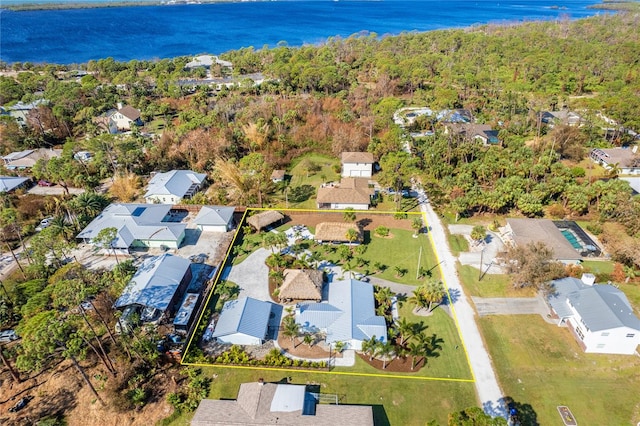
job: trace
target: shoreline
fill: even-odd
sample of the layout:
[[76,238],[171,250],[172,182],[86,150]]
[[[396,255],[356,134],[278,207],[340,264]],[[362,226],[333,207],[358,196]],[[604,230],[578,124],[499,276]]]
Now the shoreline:
[[[269,0],[140,0],[136,1],[128,0],[114,0],[99,3],[95,2],[84,2],[80,1],[76,3],[55,2],[30,4],[26,3],[5,6],[0,8],[16,12],[25,11],[66,10],[73,9],[107,8],[120,7],[149,6],[168,6],[198,4],[232,3],[243,2],[261,2]],[[601,0],[601,3],[589,6],[586,8],[595,9],[617,11],[636,11],[640,10],[640,1],[636,0]]]
[[[44,3],[7,5],[0,8],[0,9],[9,10],[14,12],[31,11],[63,10],[80,9],[106,8],[121,7],[150,6],[172,6],[197,4],[233,3],[247,0],[143,0],[139,1],[123,0],[115,0],[100,3],[90,2],[64,3]],[[267,1],[265,0],[248,0],[254,2]]]

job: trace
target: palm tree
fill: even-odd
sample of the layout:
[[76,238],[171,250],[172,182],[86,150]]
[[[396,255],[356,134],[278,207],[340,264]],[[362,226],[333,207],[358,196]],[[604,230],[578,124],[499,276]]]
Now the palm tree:
[[283,330],[283,335],[290,338],[294,348],[296,347],[295,342],[295,338],[299,335],[300,331],[300,325],[295,322],[295,318],[292,316],[286,316],[282,322]]
[[64,215],[56,215],[52,220],[49,226],[53,231],[57,235],[61,235],[65,241],[69,242],[71,237],[73,234],[73,229],[72,224],[68,222]]
[[424,295],[424,286],[421,286],[413,290],[413,295],[407,300],[415,304],[418,311],[423,308],[427,308],[428,302]]
[[345,235],[345,237],[349,243],[352,253],[353,251],[353,242],[357,240],[359,236],[359,234],[355,229],[351,228],[349,229],[348,229]]
[[347,222],[354,222],[356,218],[356,216],[355,212],[353,208],[347,208],[343,213],[343,219]]
[[397,331],[399,332],[401,338],[400,345],[404,345],[405,341],[412,337],[414,334],[414,324],[409,322],[406,317],[402,317],[396,324]]
[[383,369],[386,369],[387,362],[387,358],[392,356],[394,353],[394,347],[392,343],[388,341],[379,344],[377,350],[376,355],[381,357],[383,361]]
[[311,347],[314,341],[315,341],[315,337],[311,334],[307,333],[305,333],[303,338],[303,342],[310,347]]
[[378,287],[374,293],[374,297],[378,305],[384,307],[385,311],[391,307],[391,299],[395,294],[387,287]]
[[421,218],[417,217],[413,219],[412,223],[412,227],[414,230],[414,236],[417,236],[419,232],[423,225]]
[[413,371],[416,365],[416,361],[417,357],[423,355],[424,353],[424,347],[419,342],[411,341],[408,345],[408,354],[412,357],[411,370]]
[[376,339],[375,335],[370,338],[371,339],[365,340],[362,343],[361,349],[364,354],[368,354],[369,356],[369,361],[372,361],[377,351],[378,346],[380,345],[380,341]]
[[442,281],[437,281],[432,281],[425,286],[425,290],[423,294],[425,299],[428,303],[428,312],[430,312],[434,309],[441,303],[445,296],[446,292]]

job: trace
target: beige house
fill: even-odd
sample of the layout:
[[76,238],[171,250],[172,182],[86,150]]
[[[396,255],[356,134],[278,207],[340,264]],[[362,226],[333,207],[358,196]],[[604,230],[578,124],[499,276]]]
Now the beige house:
[[3,159],[7,170],[19,170],[32,168],[36,163],[40,159],[48,160],[55,157],[60,157],[62,153],[62,150],[58,149],[38,148],[11,153],[1,158]]
[[109,117],[109,118],[117,129],[127,131],[132,129],[132,125],[142,125],[142,123],[140,111],[130,106],[124,106],[118,105],[119,109],[113,112]]
[[191,426],[236,425],[294,425],[333,426],[341,425],[358,426],[369,426],[374,424],[372,407],[363,405],[337,405],[337,395],[335,404],[318,404],[319,397],[308,392],[305,385],[299,385],[268,383],[261,382],[241,383],[237,400],[221,400],[203,399],[197,409],[191,422]]
[[316,200],[318,209],[334,209],[343,210],[349,208],[356,210],[368,210],[371,203],[371,199],[375,192],[373,187],[370,186],[368,179],[351,177],[347,178],[342,178],[339,184],[325,184],[318,189]]
[[286,269],[284,272],[284,283],[280,286],[278,296],[281,302],[299,300],[309,300],[318,302],[322,299],[323,272],[315,269],[306,269],[302,270],[296,269]]

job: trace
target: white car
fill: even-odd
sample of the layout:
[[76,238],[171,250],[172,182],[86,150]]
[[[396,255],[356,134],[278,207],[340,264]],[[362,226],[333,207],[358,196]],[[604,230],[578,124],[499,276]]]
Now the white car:
[[0,343],[7,343],[18,339],[19,338],[15,331],[16,330],[5,330],[0,332]]
[[49,226],[51,226],[50,225],[54,218],[53,217],[50,217],[43,219],[40,223],[35,229],[36,231],[40,231],[45,228]]

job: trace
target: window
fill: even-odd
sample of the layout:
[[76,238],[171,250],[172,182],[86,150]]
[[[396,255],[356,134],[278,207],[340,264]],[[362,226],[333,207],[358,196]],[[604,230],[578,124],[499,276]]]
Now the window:
[[630,333],[626,335],[627,338],[631,338],[635,337],[635,334],[631,333]]
[[576,327],[576,332],[582,341],[583,339],[584,341],[584,334],[581,328],[580,327]]
[[602,337],[606,337],[610,335],[610,333],[608,332],[602,332],[601,335]]
[[601,349],[605,347],[605,344],[598,344],[597,347],[597,349]]

